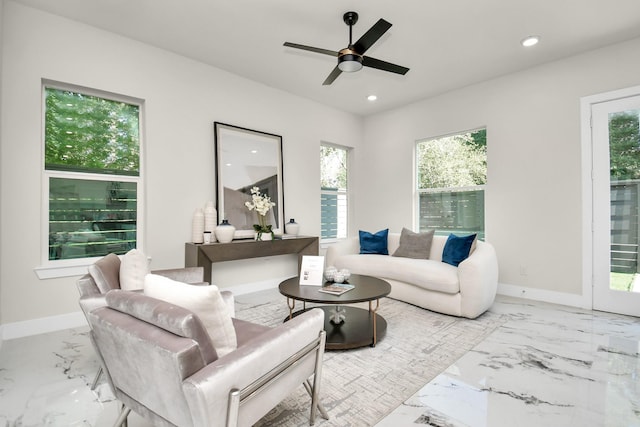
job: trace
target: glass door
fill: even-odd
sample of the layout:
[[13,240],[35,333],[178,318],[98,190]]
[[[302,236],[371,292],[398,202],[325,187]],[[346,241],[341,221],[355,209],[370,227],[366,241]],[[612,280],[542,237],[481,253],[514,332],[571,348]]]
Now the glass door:
[[629,315],[640,316],[640,128],[640,96],[632,96],[592,105],[593,201],[593,309]]

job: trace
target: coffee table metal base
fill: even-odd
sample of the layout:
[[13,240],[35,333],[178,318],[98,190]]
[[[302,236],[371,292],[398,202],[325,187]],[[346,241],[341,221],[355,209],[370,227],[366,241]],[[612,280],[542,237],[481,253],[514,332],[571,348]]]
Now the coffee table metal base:
[[[377,341],[384,337],[387,326],[387,322],[383,317],[372,311],[350,306],[340,306],[345,315],[345,321],[338,324],[333,323],[330,318],[336,307],[329,305],[313,307],[323,309],[325,313],[325,319],[324,328],[326,332],[326,343],[325,348],[328,350],[339,350],[350,349],[368,346],[374,346]],[[294,317],[312,308],[308,308],[292,313]],[[374,336],[374,315],[375,317],[375,339]],[[289,315],[284,320],[289,320]]]

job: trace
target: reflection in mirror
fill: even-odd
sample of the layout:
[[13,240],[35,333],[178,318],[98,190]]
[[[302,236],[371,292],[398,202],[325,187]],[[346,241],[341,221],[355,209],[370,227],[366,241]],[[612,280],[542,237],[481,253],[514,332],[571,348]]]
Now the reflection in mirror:
[[266,215],[266,224],[272,224],[275,234],[281,234],[284,226],[283,221],[282,148],[282,137],[280,136],[215,122],[214,126],[216,165],[216,201],[219,218],[228,220],[236,229],[234,238],[252,238],[254,234],[253,225],[258,223],[257,213],[247,208],[244,203],[251,200],[251,188],[255,186],[259,188],[261,193],[269,197],[276,205]]

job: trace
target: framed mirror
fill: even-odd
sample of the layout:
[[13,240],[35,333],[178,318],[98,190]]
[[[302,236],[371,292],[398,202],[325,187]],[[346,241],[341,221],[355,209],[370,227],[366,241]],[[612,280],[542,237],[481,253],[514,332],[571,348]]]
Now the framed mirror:
[[254,186],[259,188],[261,193],[269,196],[275,205],[266,215],[266,224],[271,224],[275,234],[282,234],[284,230],[282,137],[281,136],[235,126],[214,121],[216,180],[216,202],[219,221],[226,218],[236,229],[234,238],[254,238],[253,225],[259,223],[256,211],[249,211],[244,202],[251,200],[251,190]]

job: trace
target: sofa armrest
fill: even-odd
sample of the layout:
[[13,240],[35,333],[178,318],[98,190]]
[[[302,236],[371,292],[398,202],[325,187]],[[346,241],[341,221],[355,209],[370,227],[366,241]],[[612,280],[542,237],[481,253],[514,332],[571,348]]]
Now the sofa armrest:
[[356,237],[352,237],[336,242],[328,246],[325,256],[325,267],[334,266],[337,258],[344,255],[353,254],[358,254],[360,250],[359,245],[359,239]]
[[[184,381],[183,387],[195,426],[209,426],[212,420],[226,420],[230,391],[234,389],[242,390],[287,360],[293,355],[318,339],[324,327],[324,312],[318,309],[314,309],[300,315],[285,323],[262,334],[250,342],[210,364]],[[241,407],[238,425],[252,425],[313,373],[316,362],[315,357],[316,351],[304,358],[292,369],[287,370],[258,397],[247,402],[246,406]]]
[[495,298],[497,292],[498,276],[498,265],[497,258],[494,247],[490,244],[486,242],[478,241],[477,246],[473,253],[465,260],[458,265],[458,275],[462,299],[461,306],[461,315],[470,318],[474,318],[478,316],[488,309],[492,304]]

